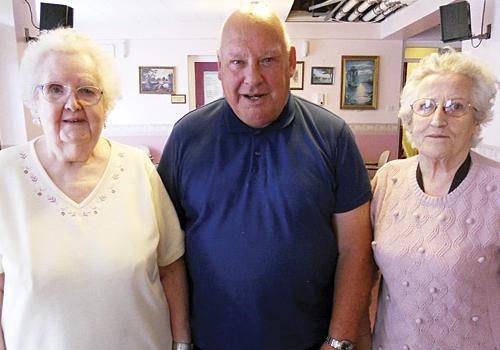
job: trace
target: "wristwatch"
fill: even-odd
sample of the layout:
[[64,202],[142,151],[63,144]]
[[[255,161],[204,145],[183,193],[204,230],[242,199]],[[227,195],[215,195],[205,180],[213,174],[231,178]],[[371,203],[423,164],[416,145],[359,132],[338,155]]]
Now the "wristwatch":
[[338,350],[353,350],[354,348],[353,343],[348,340],[338,340],[328,335],[325,341],[325,343]]
[[174,341],[172,345],[172,350],[193,350],[194,347],[193,344],[188,343],[176,342]]

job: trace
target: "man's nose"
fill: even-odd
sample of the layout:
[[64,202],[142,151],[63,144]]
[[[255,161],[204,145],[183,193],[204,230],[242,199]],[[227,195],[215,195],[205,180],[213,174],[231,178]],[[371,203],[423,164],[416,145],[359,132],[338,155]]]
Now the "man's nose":
[[259,64],[257,63],[249,63],[246,68],[245,71],[245,83],[250,85],[253,86],[259,85],[263,80],[263,78],[261,68]]

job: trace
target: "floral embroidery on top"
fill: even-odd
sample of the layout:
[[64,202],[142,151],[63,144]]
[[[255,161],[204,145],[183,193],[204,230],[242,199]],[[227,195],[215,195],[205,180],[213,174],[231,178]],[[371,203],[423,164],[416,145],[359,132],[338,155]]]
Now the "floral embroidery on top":
[[[117,162],[112,153],[109,160],[114,168],[111,177],[111,184],[102,191],[103,193],[95,197],[86,205],[80,208],[76,208],[67,204],[55,194],[46,186],[42,182],[31,165],[32,161],[28,153],[22,151],[19,156],[23,164],[21,169],[23,173],[33,185],[34,195],[51,204],[59,212],[61,216],[76,217],[87,217],[99,214],[101,209],[106,203],[109,197],[116,195],[118,183],[121,175],[126,169],[122,161],[126,158],[124,152],[118,153],[119,161]],[[109,176],[106,170],[103,177]],[[114,165],[111,163],[118,163]]]

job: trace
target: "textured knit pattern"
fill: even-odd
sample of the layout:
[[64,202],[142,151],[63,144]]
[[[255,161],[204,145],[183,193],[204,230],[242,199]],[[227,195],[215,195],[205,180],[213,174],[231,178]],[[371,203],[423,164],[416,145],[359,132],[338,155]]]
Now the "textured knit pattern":
[[416,181],[417,156],[409,159],[390,162],[377,173],[373,183],[372,219],[375,239],[372,245],[376,261],[383,277],[379,296],[373,348],[378,350],[407,349],[434,350],[470,349],[493,350],[500,348],[500,164],[472,152],[472,165],[466,178],[455,190],[443,197],[433,197],[423,193]]

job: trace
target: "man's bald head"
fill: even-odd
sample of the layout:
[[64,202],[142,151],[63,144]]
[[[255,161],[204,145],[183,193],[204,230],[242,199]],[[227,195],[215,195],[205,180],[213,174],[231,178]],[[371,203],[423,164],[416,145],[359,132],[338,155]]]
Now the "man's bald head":
[[267,126],[277,119],[283,110],[289,95],[290,78],[295,70],[296,61],[295,49],[289,45],[288,37],[283,23],[277,15],[267,7],[257,4],[251,4],[230,14],[224,25],[221,35],[220,48],[218,52],[219,70],[218,74],[221,81],[226,100],[234,112],[243,123],[254,128],[261,128]]
[[278,35],[282,44],[284,45],[287,51],[289,51],[291,44],[284,24],[276,12],[275,12],[265,5],[257,3],[251,3],[235,11],[225,20],[220,37],[220,46],[219,51],[225,45],[228,34],[233,32],[233,31],[249,27],[260,26],[266,26],[272,28]]

